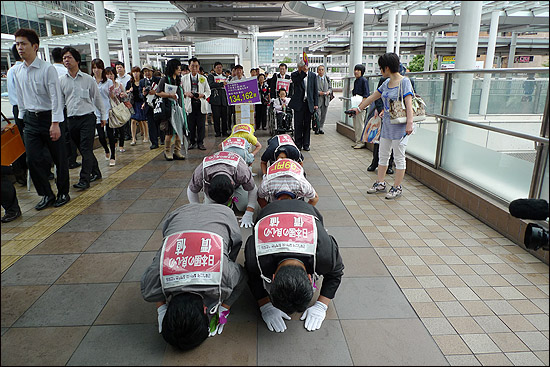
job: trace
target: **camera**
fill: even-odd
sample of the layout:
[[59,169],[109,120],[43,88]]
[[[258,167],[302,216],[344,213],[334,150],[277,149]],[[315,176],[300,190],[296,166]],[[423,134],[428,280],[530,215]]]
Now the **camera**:
[[350,116],[354,116],[356,115],[356,111],[352,109],[344,111],[344,113]]
[[191,93],[193,94],[194,98],[198,99],[199,97],[199,93],[195,92]]
[[[511,215],[519,219],[538,220],[547,220],[549,210],[548,201],[541,199],[516,199],[509,204],[509,211]],[[524,242],[526,248],[535,251],[541,248],[546,251],[548,251],[550,247],[549,242],[549,234],[548,230],[535,223],[529,223],[525,231]]]

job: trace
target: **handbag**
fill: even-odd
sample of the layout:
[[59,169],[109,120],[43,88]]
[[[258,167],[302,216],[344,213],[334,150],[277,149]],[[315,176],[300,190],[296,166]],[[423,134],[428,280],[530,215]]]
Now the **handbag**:
[[371,143],[378,141],[380,136],[381,128],[382,119],[378,116],[375,117],[373,116],[364,127],[363,132],[361,137],[361,141]]
[[1,131],[1,166],[8,166],[15,162],[24,152],[25,154],[25,149],[23,141],[17,125],[13,123],[10,123],[8,119],[2,114],[5,120],[8,121],[8,125],[4,126]]
[[119,128],[125,125],[131,118],[131,114],[129,110],[124,103],[118,101],[110,97],[110,102],[111,108],[109,111],[109,127],[114,128]]
[[[402,94],[401,85],[400,81],[398,92],[398,100],[392,101],[390,103],[390,107],[389,111],[390,115],[390,124],[401,124],[407,122],[406,107],[404,102],[404,98]],[[412,101],[413,118],[413,122],[422,121],[426,119],[425,110],[425,103],[422,99],[413,89]]]

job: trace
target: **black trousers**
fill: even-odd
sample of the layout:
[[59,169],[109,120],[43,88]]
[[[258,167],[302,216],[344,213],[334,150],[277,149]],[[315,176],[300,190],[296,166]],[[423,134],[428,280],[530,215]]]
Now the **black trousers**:
[[304,102],[301,110],[298,111],[294,110],[294,124],[295,130],[294,137],[296,144],[299,149],[305,148],[309,148],[310,144],[310,140],[311,120],[312,115],[309,110],[307,103],[308,102]]
[[97,124],[97,119],[96,121],[96,125],[95,125],[98,136],[100,143],[104,149],[105,153],[108,154],[109,154],[109,148],[107,144],[107,140],[106,136],[105,127],[102,127],[101,124]]
[[255,107],[256,111],[255,120],[255,129],[257,130],[261,128],[266,128],[267,118],[267,106],[263,104],[256,104]]
[[12,168],[5,166],[1,166],[1,205],[4,209],[7,214],[14,214],[21,210],[20,209],[16,195],[16,191],[12,181],[9,176],[12,172]]
[[[18,177],[26,177],[26,172],[28,168],[26,161],[26,153],[23,153],[12,165],[13,169],[13,173]],[[23,143],[25,143],[24,138],[24,130],[25,124],[23,120],[18,118],[19,111],[17,105],[14,105],[12,109],[15,122],[19,130]]]
[[190,140],[190,144],[196,144],[201,145],[204,143],[205,131],[205,119],[206,115],[201,113],[201,109],[200,102],[196,103],[192,101],[192,112],[188,116],[188,124],[190,132],[189,135]]
[[50,153],[57,170],[57,177],[56,184],[58,191],[58,195],[69,193],[69,172],[65,138],[65,122],[61,122],[59,127],[62,136],[57,140],[53,142],[50,137],[51,115],[51,111],[45,111],[40,113],[27,112],[24,119],[25,125],[24,136],[24,140],[26,144],[27,162],[32,180],[39,196],[54,195],[49,182],[48,178],[50,171],[50,165],[49,158],[45,151]]
[[228,131],[228,117],[227,106],[219,105],[211,105],[212,110],[213,122],[216,135],[221,134],[226,134]]
[[96,174],[101,176],[97,160],[93,152],[93,145],[95,132],[96,118],[95,113],[79,116],[68,117],[69,129],[71,136],[81,153],[82,157],[82,164],[80,174],[80,182],[84,182],[89,183],[91,174]]
[[115,129],[109,127],[108,124],[108,120],[106,125],[105,128],[109,144],[110,152],[110,159],[116,159],[116,150],[115,143],[116,145]]
[[153,114],[153,108],[147,105],[146,108],[146,115],[148,124],[149,136],[151,144],[151,145],[155,145],[158,146],[159,144],[159,138],[161,135],[160,126],[160,122],[156,123]]

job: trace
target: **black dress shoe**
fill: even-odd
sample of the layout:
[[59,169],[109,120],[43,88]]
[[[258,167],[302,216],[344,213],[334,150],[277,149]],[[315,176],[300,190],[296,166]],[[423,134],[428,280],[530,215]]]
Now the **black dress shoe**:
[[49,196],[45,195],[47,196],[43,196],[41,200],[35,207],[36,210],[41,210],[46,208],[54,204],[56,198],[54,197],[56,196]]
[[69,164],[69,169],[72,169],[80,167],[82,164],[78,162],[74,162],[74,163]]
[[97,180],[102,178],[101,174],[92,174],[90,177],[90,182],[93,182]]
[[310,151],[310,147],[304,147],[303,150],[308,151]]
[[393,168],[392,167],[388,167],[386,173],[389,174],[393,174],[394,172]]
[[11,213],[7,213],[1,218],[1,222],[3,223],[7,223],[12,221],[16,219],[21,216],[21,211],[19,210],[16,211],[18,212]]
[[206,147],[202,144],[201,143],[198,147],[199,150],[206,150]]
[[159,147],[158,145],[151,145],[150,148],[151,150],[156,149],[160,148]]
[[371,172],[375,170],[377,168],[377,164],[375,164],[371,163],[371,165],[367,167],[367,171]]
[[191,144],[188,149],[189,150],[196,149],[197,148],[197,144]]
[[70,196],[67,194],[60,194],[62,195],[58,195],[58,197],[55,203],[54,202],[54,207],[59,207],[69,202],[70,200]]
[[319,134],[325,134],[323,130],[319,130]]
[[73,185],[74,188],[81,189],[86,189],[90,187],[90,184],[87,182],[83,182],[81,181],[76,184]]
[[314,134],[317,135],[319,135],[320,134],[318,130],[315,130]]
[[48,180],[53,180],[54,179],[54,175],[51,171],[48,176]]

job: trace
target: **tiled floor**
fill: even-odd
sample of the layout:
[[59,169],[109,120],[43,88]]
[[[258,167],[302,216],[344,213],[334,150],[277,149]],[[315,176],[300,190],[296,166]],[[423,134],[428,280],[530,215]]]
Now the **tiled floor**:
[[[35,212],[36,194],[17,187],[24,217],[8,224],[2,224],[1,329],[1,364],[136,365],[173,364],[200,365],[549,365],[549,285],[548,266],[482,223],[410,177],[405,177],[403,197],[393,201],[364,193],[375,179],[375,173],[365,172],[372,156],[367,150],[352,150],[348,139],[336,133],[334,124],[328,123],[325,135],[312,135],[312,151],[305,154],[305,170],[320,197],[318,205],[328,231],[337,239],[346,268],[344,278],[320,331],[308,333],[297,315],[287,322],[288,330],[282,334],[269,332],[261,318],[252,296],[247,290],[235,305],[223,334],[209,339],[193,351],[181,353],[166,345],[157,331],[155,306],[142,300],[138,281],[161,244],[161,223],[168,212],[187,202],[185,189],[194,169],[206,152],[192,150],[187,160],[166,162],[159,151],[150,152],[147,145],[139,144],[118,155],[116,167],[108,167],[100,148],[96,152],[104,178],[82,193],[71,191],[72,202],[61,208]],[[337,120],[339,111],[336,99],[329,112],[328,122]],[[206,142],[209,153],[216,149],[211,125]],[[268,135],[260,130],[258,137],[263,145]],[[78,170],[71,170],[72,183],[76,182]],[[252,232],[242,229],[244,239]],[[260,171],[258,160],[253,171]],[[242,250],[237,261],[243,262]]]

